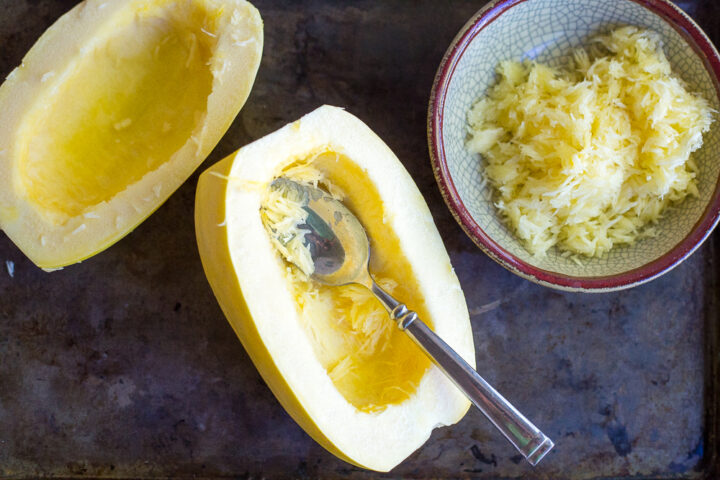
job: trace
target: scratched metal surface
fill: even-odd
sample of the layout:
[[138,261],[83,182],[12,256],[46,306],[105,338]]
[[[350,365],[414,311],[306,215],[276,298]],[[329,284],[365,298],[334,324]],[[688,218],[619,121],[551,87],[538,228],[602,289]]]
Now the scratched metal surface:
[[[400,157],[426,197],[465,290],[472,317],[479,371],[556,441],[557,447],[534,471],[522,461],[479,413],[472,410],[460,424],[436,431],[427,444],[387,476],[413,478],[533,478],[582,479],[634,476],[653,478],[714,477],[716,459],[718,233],[687,262],[657,281],[625,292],[591,296],[556,292],[517,278],[489,260],[464,236],[441,200],[429,165],[425,135],[426,103],[437,64],[452,37],[484,1],[257,1],[266,29],[264,57],[251,98],[205,166],[324,103],[342,106],[366,121]],[[174,476],[264,478],[377,478],[333,457],[312,441],[285,413],[264,384],[223,317],[204,278],[194,240],[192,213],[196,174],[155,215],[111,249],[83,263],[49,275],[37,269],[0,232],[0,477],[165,477]],[[7,75],[45,28],[76,3],[72,0],[0,0],[0,74]],[[720,6],[711,0],[681,2],[717,43],[720,38]],[[5,270],[5,261],[14,262],[14,277]]]

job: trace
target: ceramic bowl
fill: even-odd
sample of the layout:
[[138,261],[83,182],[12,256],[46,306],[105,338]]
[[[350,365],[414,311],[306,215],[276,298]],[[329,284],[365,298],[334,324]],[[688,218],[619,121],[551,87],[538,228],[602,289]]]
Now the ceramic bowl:
[[534,258],[500,219],[494,206],[492,186],[483,184],[480,173],[482,160],[464,149],[467,133],[466,115],[471,106],[495,81],[495,67],[502,60],[532,59],[558,66],[564,63],[572,49],[583,45],[589,37],[628,24],[654,30],[663,37],[665,51],[675,73],[682,77],[691,90],[703,96],[715,110],[720,110],[718,83],[720,75],[720,57],[711,42],[694,21],[668,0],[500,0],[491,3],[477,13],[461,30],[446,53],[437,73],[430,100],[428,119],[428,141],[435,175],[445,200],[456,219],[475,243],[490,256],[509,270],[532,281],[558,289],[578,291],[606,291],[627,288],[652,280],[673,268],[693,253],[708,236],[720,219],[720,119],[717,114],[711,130],[704,135],[703,147],[693,154],[700,170],[698,178],[699,198],[690,197],[667,211],[658,225],[659,234],[655,237],[638,240],[629,246],[616,246],[602,258],[583,259],[581,265],[551,249],[545,258]]

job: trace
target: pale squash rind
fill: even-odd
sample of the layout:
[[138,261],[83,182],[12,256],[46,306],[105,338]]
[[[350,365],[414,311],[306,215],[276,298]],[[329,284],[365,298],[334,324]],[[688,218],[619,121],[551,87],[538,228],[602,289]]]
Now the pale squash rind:
[[[425,373],[415,394],[403,403],[389,406],[380,413],[361,412],[345,402],[315,357],[298,319],[290,293],[281,288],[267,296],[268,289],[282,284],[284,268],[261,226],[258,189],[268,184],[280,164],[324,148],[340,152],[364,166],[385,204],[394,206],[384,222],[399,234],[404,254],[412,265],[437,332],[473,366],[474,348],[468,314],[463,294],[426,204],[409,175],[389,148],[360,120],[336,107],[324,106],[293,123],[243,148],[202,174],[198,186],[195,215],[197,240],[205,272],[223,311],[261,374],[284,408],[313,438],[332,453],[353,464],[378,471],[390,470],[423,444],[435,427],[457,423],[469,409],[469,402],[436,367],[432,367]],[[226,205],[233,205],[229,214]]]
[[175,0],[128,0],[116,1],[86,0],[64,15],[44,33],[0,88],[0,216],[0,226],[15,244],[39,267],[54,269],[81,261],[103,250],[129,233],[163,203],[190,175],[208,155],[228,128],[249,95],[260,61],[263,43],[263,27],[259,12],[246,0],[192,0],[205,8],[218,10],[218,29],[210,68],[213,75],[212,91],[207,99],[207,108],[201,122],[197,123],[190,138],[163,164],[107,201],[98,204],[82,214],[58,224],[49,221],[25,198],[17,192],[16,153],[18,129],[22,126],[24,115],[34,107],[36,101],[56,88],[63,79],[63,72],[90,49],[96,38],[109,35],[116,22],[130,21],[141,12],[171,4]]

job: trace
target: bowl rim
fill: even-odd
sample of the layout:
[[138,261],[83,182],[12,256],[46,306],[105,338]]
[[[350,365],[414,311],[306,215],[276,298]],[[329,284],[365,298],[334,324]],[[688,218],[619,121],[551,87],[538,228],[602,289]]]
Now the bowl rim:
[[[479,226],[465,206],[456,188],[448,167],[443,138],[443,112],[449,85],[456,67],[472,40],[487,26],[505,12],[517,5],[531,0],[494,0],[475,13],[454,38],[444,55],[434,79],[428,108],[427,127],[428,145],[433,172],[443,198],[455,219],[473,242],[495,261],[515,274],[539,284],[557,289],[570,291],[603,292],[625,289],[650,281],[671,270],[687,258],[706,240],[720,220],[720,176],[716,182],[714,191],[708,205],[688,235],[662,256],[639,267],[616,274],[604,276],[572,276],[535,267],[515,256],[496,242]],[[705,67],[713,81],[716,94],[720,99],[720,55],[703,30],[684,12],[668,0],[626,0],[640,5],[663,19],[679,33],[702,60]]]

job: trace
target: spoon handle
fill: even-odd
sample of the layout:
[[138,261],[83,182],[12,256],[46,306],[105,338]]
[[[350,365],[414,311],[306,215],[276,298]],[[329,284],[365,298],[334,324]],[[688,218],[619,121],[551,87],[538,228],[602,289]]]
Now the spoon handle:
[[390,313],[391,318],[397,323],[400,329],[405,331],[428,356],[455,384],[482,413],[491,421],[533,467],[553,448],[554,443],[546,436],[488,383],[459,355],[427,326],[416,314],[379,287],[373,282],[371,290]]

